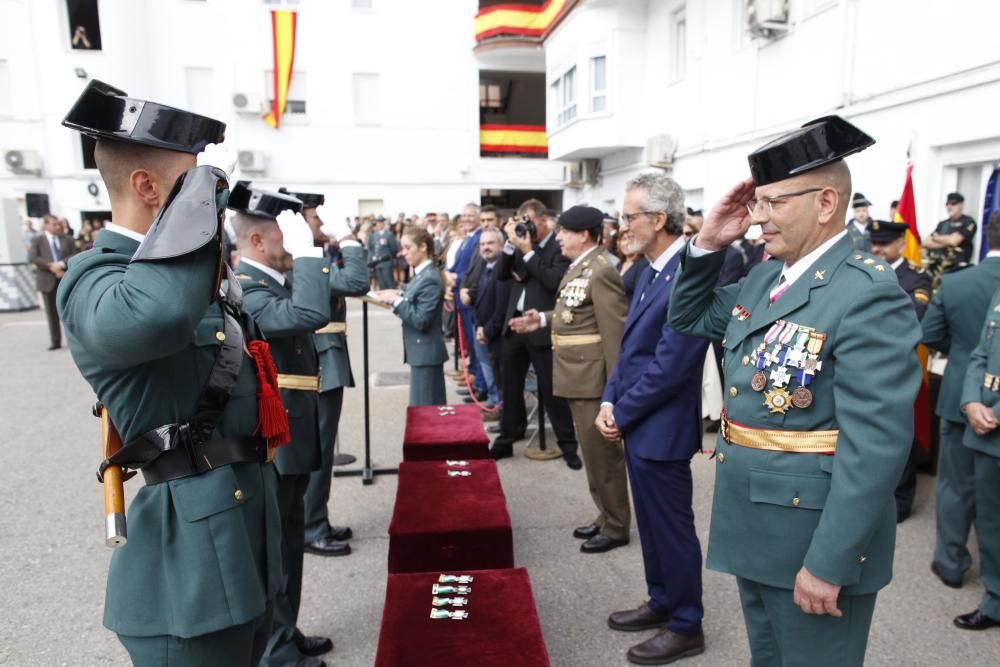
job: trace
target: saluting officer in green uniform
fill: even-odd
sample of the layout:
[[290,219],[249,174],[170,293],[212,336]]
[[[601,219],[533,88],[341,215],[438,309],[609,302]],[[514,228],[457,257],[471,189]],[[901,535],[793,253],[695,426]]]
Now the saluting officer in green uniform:
[[221,148],[226,125],[208,118],[136,98],[98,81],[91,81],[62,124],[96,138],[95,161],[109,192],[113,222],[98,234],[94,248],[73,258],[59,289],[58,304],[74,360],[117,426],[125,446],[110,462],[141,470],[145,481],[128,509],[129,542],[112,554],[104,611],[104,625],[117,633],[135,665],[257,665],[270,633],[271,608],[281,578],[280,529],[270,451],[281,440],[259,432],[258,369],[244,350],[261,344],[251,320],[240,312],[240,288],[222,262],[222,214],[233,162]]
[[591,496],[598,511],[597,517],[588,525],[574,531],[574,535],[586,540],[581,546],[582,553],[601,553],[628,544],[631,519],[624,454],[620,443],[609,443],[596,428],[604,388],[618,360],[628,306],[621,277],[605,256],[599,241],[605,215],[599,209],[576,205],[559,216],[556,235],[562,254],[572,261],[560,283],[554,309],[543,313],[531,309],[509,323],[516,333],[527,333],[543,328],[550,329],[553,349],[553,395],[567,399],[580,443]]
[[352,233],[348,224],[339,217],[325,212],[325,195],[313,193],[290,192],[289,194],[303,202],[303,215],[312,230],[315,245],[325,247],[328,233],[331,243],[324,253],[329,268],[330,322],[315,332],[314,343],[319,359],[320,381],[319,404],[319,425],[322,460],[320,469],[311,473],[305,497],[305,552],[323,556],[349,555],[352,549],[346,541],[353,536],[350,526],[334,526],[330,524],[328,506],[335,446],[345,387],[355,387],[348,353],[346,331],[346,297],[365,295],[369,290],[367,253]]
[[[911,304],[888,264],[856,250],[844,226],[852,187],[849,169],[842,158],[874,144],[873,139],[840,117],[820,118],[767,144],[748,156],[753,177],[730,190],[708,215],[700,234],[688,245],[672,297],[668,321],[678,332],[721,340],[725,349],[725,409],[717,447],[717,469],[707,562],[708,568],[736,574],[754,665],[862,665],[877,592],[891,580],[895,535],[894,489],[908,454],[913,433],[912,408],[922,374],[915,350],[920,330]],[[725,248],[753,224],[760,224],[767,252],[779,260],[759,264],[740,283],[713,290],[723,265]]]
[[277,372],[277,382],[289,421],[292,443],[278,452],[275,462],[278,473],[278,500],[282,522],[282,552],[285,580],[275,604],[272,633],[262,665],[272,667],[292,665],[313,667],[326,664],[316,657],[334,648],[329,638],[304,636],[296,626],[301,597],[304,532],[304,497],[310,474],[321,466],[318,422],[319,367],[312,332],[330,321],[329,276],[330,268],[321,248],[314,247],[312,232],[300,213],[302,203],[293,197],[251,189],[241,181],[230,194],[229,207],[236,212],[233,222],[241,259],[236,272],[244,291],[245,307],[269,341]]
[[935,483],[936,539],[931,571],[948,587],[961,588],[963,576],[973,563],[967,544],[971,528],[977,513],[974,480],[975,476],[973,452],[962,445],[966,427],[966,417],[960,410],[963,387],[970,356],[978,341],[991,297],[1000,284],[1000,216],[987,224],[986,239],[990,249],[981,264],[945,275],[922,321],[923,341],[927,346],[947,354],[948,359],[940,386],[936,410],[940,422],[937,478]]
[[997,343],[997,329],[1000,324],[1000,289],[993,296],[978,345],[971,355],[961,399],[962,409],[969,422],[963,441],[964,445],[972,451],[974,462],[974,485],[977,509],[975,524],[981,559],[981,579],[986,590],[978,608],[973,612],[955,617],[954,624],[961,629],[981,630],[1000,626],[1000,428],[1000,347]]

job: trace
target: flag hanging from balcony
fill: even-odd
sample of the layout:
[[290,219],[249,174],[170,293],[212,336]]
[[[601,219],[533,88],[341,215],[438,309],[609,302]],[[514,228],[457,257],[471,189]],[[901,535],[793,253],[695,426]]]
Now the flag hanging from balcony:
[[296,37],[296,25],[297,17],[296,12],[273,10],[271,14],[273,45],[273,86],[274,90],[272,106],[272,110],[264,117],[264,121],[273,128],[277,129],[286,107],[293,69]]
[[921,264],[921,241],[917,226],[915,199],[913,190],[912,175],[913,165],[911,162],[907,167],[903,191],[895,216],[895,222],[905,222],[908,226],[903,253],[905,258],[917,264]]
[[475,18],[475,37],[478,42],[499,35],[507,35],[527,37],[542,37],[553,27],[569,8],[574,0],[523,0],[519,2],[508,2],[493,3],[480,0],[480,10]]
[[486,124],[480,124],[480,144],[481,154],[512,154],[527,153],[547,155],[547,133],[544,125]]

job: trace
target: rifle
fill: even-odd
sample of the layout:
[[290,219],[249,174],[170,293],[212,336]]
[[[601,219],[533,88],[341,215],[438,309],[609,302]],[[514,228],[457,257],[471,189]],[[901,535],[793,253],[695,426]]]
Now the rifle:
[[[106,529],[105,543],[108,547],[119,548],[127,543],[127,534],[123,483],[124,479],[122,468],[117,465],[107,465],[98,474],[98,479],[104,486],[104,506]],[[93,409],[94,416],[101,420],[101,433],[102,459],[106,461],[123,447],[121,437],[102,403],[98,402]]]

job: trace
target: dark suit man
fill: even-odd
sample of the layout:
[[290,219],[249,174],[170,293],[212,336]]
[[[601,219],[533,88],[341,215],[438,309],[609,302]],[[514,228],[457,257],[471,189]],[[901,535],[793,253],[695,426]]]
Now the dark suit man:
[[971,556],[967,547],[969,532],[976,515],[973,452],[962,444],[967,421],[960,409],[960,401],[970,355],[978,342],[993,292],[1000,286],[1000,220],[991,220],[986,232],[991,251],[978,266],[961,270],[943,277],[939,288],[922,320],[923,342],[929,347],[947,353],[948,361],[940,387],[936,413],[940,419],[940,438],[938,472],[936,483],[936,543],[932,571],[949,587],[960,587],[963,574],[971,566]]
[[626,253],[642,252],[651,263],[639,278],[626,321],[619,361],[604,391],[597,426],[608,440],[624,439],[626,460],[642,549],[649,600],[636,609],[616,612],[609,617],[609,627],[627,632],[664,627],[656,636],[629,649],[628,657],[644,664],[655,664],[703,652],[702,618],[701,551],[694,524],[690,460],[702,443],[700,388],[707,341],[678,334],[666,323],[670,297],[685,238],[681,235],[685,216],[683,192],[673,179],[661,174],[640,174],[625,187],[623,236],[630,241]]
[[[497,278],[502,281],[513,281],[502,333],[504,337],[501,364],[505,371],[502,397],[504,405],[500,432],[491,449],[492,457],[499,459],[512,456],[514,441],[522,437],[528,424],[523,394],[528,366],[533,365],[537,376],[539,396],[551,421],[566,464],[572,469],[582,468],[570,410],[566,400],[554,397],[552,391],[552,350],[549,332],[541,330],[528,333],[516,333],[509,328],[509,320],[530,309],[545,311],[553,309],[559,284],[570,263],[569,259],[562,255],[552,233],[542,221],[543,205],[538,200],[529,200],[520,207],[517,220],[527,217],[534,234],[517,235],[515,220],[509,221],[505,229],[508,238],[497,266]],[[551,458],[542,452],[530,453],[529,458]]]
[[324,637],[306,637],[296,628],[301,596],[304,543],[304,498],[311,473],[320,468],[322,457],[319,439],[318,393],[320,388],[318,360],[312,333],[330,321],[329,262],[323,256],[322,248],[314,247],[312,231],[300,213],[301,201],[289,196],[236,187],[230,197],[229,206],[238,212],[233,220],[241,258],[236,274],[243,288],[245,307],[267,338],[278,374],[277,382],[289,420],[292,444],[279,450],[274,463],[278,472],[278,501],[282,524],[282,556],[285,580],[275,602],[272,632],[261,665],[265,667],[292,665],[299,667],[319,667],[326,663],[314,657],[333,649],[332,641]]
[[59,317],[56,305],[56,294],[59,283],[66,270],[68,258],[77,251],[71,238],[62,235],[62,226],[58,219],[51,215],[46,215],[43,220],[43,233],[36,236],[30,241],[28,259],[36,268],[36,286],[42,296],[50,333],[50,350],[60,349],[61,345],[61,331]]
[[[480,366],[486,382],[485,389],[489,403],[495,406],[500,405],[501,369],[499,362],[501,334],[512,281],[500,281],[496,279],[496,266],[505,240],[501,231],[493,226],[483,230],[480,237],[480,256],[477,285],[474,290],[470,288],[475,326],[475,340]],[[494,421],[500,418],[495,413],[484,415]]]

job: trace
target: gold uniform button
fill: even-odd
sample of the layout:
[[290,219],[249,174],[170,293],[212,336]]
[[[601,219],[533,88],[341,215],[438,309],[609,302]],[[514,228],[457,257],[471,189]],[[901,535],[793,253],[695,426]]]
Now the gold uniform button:
[[218,331],[215,336],[219,342],[223,341],[226,339],[226,335],[221,331]]
[[729,393],[731,397],[735,397],[738,395],[738,391],[736,387],[732,386],[729,390]]
[[725,460],[725,456],[724,453],[719,453],[717,459],[718,457],[718,460],[719,464],[723,464]]
[[800,498],[798,497],[794,497],[792,501],[793,506],[798,507],[800,504]]
[[746,366],[749,364],[750,360],[749,356],[745,355],[742,358],[742,365]]
[[244,499],[244,494],[242,490],[240,489],[236,489],[234,493],[234,497],[237,502],[242,502]]
[[329,274],[330,272],[330,271],[329,267],[324,267],[323,266],[322,271],[325,274]]

